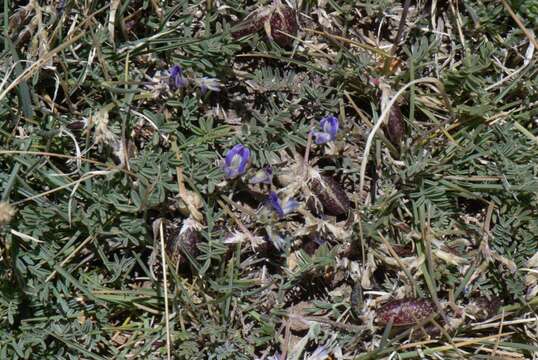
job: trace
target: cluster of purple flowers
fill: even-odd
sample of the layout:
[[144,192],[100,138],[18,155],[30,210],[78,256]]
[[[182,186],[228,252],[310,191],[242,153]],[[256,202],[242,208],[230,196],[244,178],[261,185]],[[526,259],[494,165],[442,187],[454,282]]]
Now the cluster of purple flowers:
[[[234,179],[246,173],[248,167],[250,163],[251,150],[241,144],[236,144],[227,152],[224,160],[223,171],[227,179]],[[320,119],[320,131],[312,131],[316,144],[324,144],[335,140],[339,127],[339,123],[337,118],[333,116],[328,116]],[[268,202],[279,217],[283,217],[297,209],[300,204],[292,198],[281,201],[275,191],[270,191],[268,198]],[[272,184],[273,172],[271,166],[267,166],[262,169],[258,170],[255,174],[249,181],[252,184]],[[173,73],[177,76],[181,76],[180,70]]]
[[[189,83],[188,79],[183,75],[183,70],[180,66],[176,64],[169,69],[168,74],[168,85],[171,90],[174,91],[181,89],[187,86]],[[221,85],[218,79],[206,77],[203,77],[198,79],[194,79],[194,83],[199,87],[201,93],[205,94],[208,90],[216,92],[220,92]]]
[[178,65],[174,65],[169,71],[169,85],[170,89],[174,91],[184,87],[188,84],[188,82],[183,76],[183,72],[182,68]]
[[313,131],[312,133],[315,139],[315,144],[324,144],[335,140],[336,138],[339,127],[339,123],[336,117],[331,115],[325,117],[320,120],[320,127],[321,131]]
[[[223,169],[226,178],[231,179],[237,178],[245,173],[250,163],[250,157],[251,153],[248,148],[241,144],[237,144],[230,149],[225,156]],[[289,199],[284,202],[280,200],[275,192],[271,191],[268,198],[268,202],[280,218],[295,210],[299,206],[298,202],[293,199]],[[267,166],[262,169],[258,170],[254,176],[248,181],[252,184],[271,184],[273,172],[271,166]]]

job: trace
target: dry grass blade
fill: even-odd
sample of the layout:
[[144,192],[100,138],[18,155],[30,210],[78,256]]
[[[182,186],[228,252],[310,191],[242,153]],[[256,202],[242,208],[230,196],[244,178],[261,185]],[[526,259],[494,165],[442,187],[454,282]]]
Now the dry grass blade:
[[159,225],[159,233],[161,252],[161,256],[163,275],[164,302],[165,310],[165,317],[166,339],[167,359],[170,360],[172,352],[170,325],[169,319],[170,315],[169,313],[168,294],[167,266],[166,261],[166,255],[164,237],[163,222],[161,221]]

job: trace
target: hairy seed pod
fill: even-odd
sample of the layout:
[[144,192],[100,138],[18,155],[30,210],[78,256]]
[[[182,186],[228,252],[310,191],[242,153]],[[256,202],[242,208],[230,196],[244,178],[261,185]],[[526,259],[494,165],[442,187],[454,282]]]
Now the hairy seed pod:
[[376,321],[380,324],[387,324],[392,320],[394,326],[403,326],[414,325],[432,315],[435,311],[435,305],[430,299],[405,298],[403,299],[390,301],[379,308],[376,312]]
[[239,23],[234,26],[232,30],[232,35],[234,39],[237,39],[246,36],[250,35],[257,32],[263,28],[265,22],[269,20],[271,13],[267,8],[261,8],[251,13],[243,20]]
[[396,254],[401,257],[409,257],[414,255],[414,253],[413,248],[411,244],[406,245],[398,244],[391,244],[392,247]]
[[405,131],[405,124],[403,120],[401,110],[398,104],[394,104],[391,109],[389,113],[388,124],[387,122],[386,132],[389,139],[394,146],[399,147],[404,135]]
[[166,252],[176,268],[188,264],[188,257],[195,258],[199,253],[198,245],[200,242],[200,238],[199,234],[200,226],[194,219],[186,219],[178,234],[167,237],[166,242]]
[[350,200],[342,187],[336,180],[331,177],[320,175],[320,177],[312,178],[310,184],[310,188],[319,201],[322,205],[324,210],[327,214],[335,216],[342,215],[348,212],[350,208]]
[[86,126],[86,122],[81,120],[77,121],[74,121],[66,125],[67,128],[72,131],[77,132],[82,132],[82,131]]
[[278,5],[273,12],[270,18],[270,37],[280,46],[284,48],[289,48],[293,43],[293,38],[287,35],[295,36],[297,35],[298,27],[295,10],[285,5]]

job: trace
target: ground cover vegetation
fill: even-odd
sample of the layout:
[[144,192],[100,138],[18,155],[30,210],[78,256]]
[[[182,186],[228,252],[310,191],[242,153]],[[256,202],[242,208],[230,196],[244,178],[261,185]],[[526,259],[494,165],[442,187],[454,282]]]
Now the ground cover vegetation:
[[538,76],[537,55],[538,6],[534,0],[457,1],[315,0],[280,1],[220,0],[4,1],[1,10],[0,104],[0,359],[231,359],[536,358],[538,351],[537,317],[538,291]]

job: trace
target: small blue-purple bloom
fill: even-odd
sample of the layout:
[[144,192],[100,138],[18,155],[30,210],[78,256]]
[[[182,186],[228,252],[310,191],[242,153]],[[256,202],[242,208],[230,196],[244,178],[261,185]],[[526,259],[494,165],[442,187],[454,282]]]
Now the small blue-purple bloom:
[[223,168],[226,177],[230,179],[236,178],[238,176],[244,174],[249,164],[250,158],[250,150],[242,144],[237,144],[231,149],[227,152]]
[[286,201],[282,203],[275,192],[271,191],[269,195],[269,202],[274,210],[280,218],[295,210],[299,207],[299,203],[295,200],[291,198]]
[[270,184],[272,183],[273,173],[271,166],[267,166],[262,169],[258,170],[255,174],[250,180],[249,182],[252,184],[259,184],[261,183],[266,184]]
[[219,80],[215,78],[203,77],[202,78],[198,80],[198,82],[202,95],[206,93],[209,90],[217,92],[221,91],[220,90],[221,85]]
[[339,123],[336,117],[331,115],[325,117],[320,120],[320,125],[321,131],[313,131],[313,135],[315,138],[315,144],[324,144],[335,140],[336,138],[339,127]]
[[183,77],[183,73],[182,68],[178,65],[174,65],[169,71],[169,85],[172,91],[173,90],[177,90],[186,86],[187,82],[185,78]]

